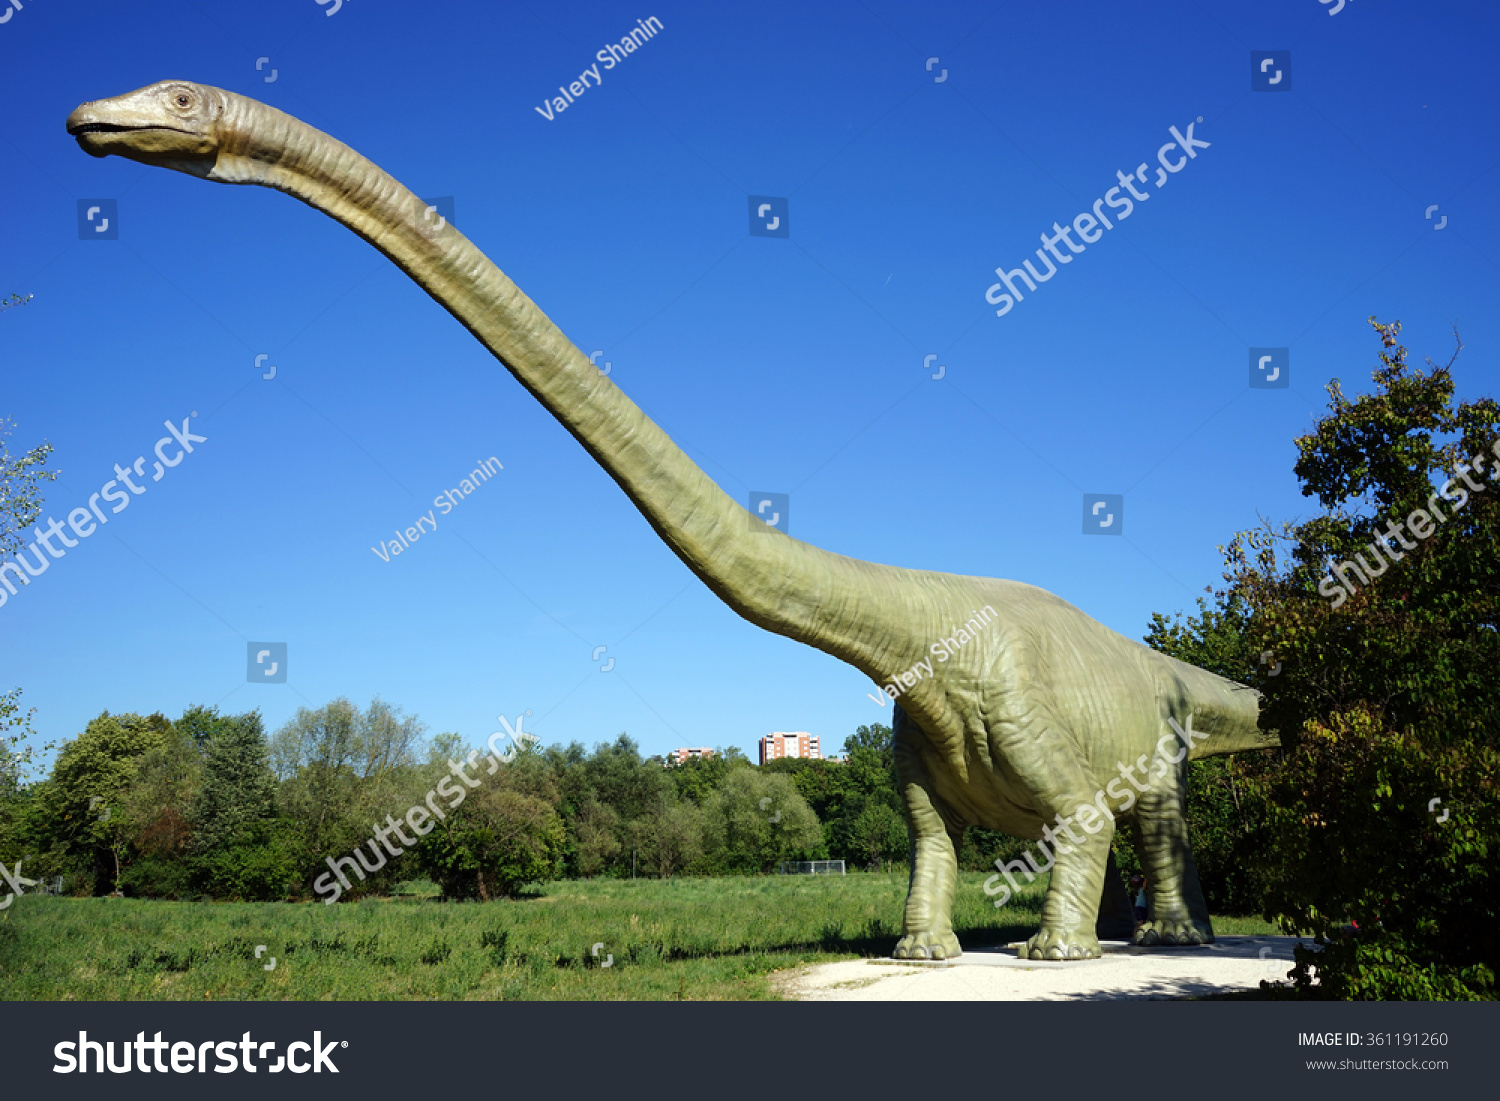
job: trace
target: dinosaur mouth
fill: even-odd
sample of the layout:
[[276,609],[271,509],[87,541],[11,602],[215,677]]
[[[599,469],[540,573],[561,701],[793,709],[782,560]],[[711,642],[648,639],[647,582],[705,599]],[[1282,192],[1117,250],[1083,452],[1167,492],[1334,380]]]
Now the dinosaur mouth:
[[93,123],[76,124],[68,128],[68,133],[73,136],[94,133],[125,133],[154,130],[186,133],[175,128],[158,126],[128,126],[97,122]]

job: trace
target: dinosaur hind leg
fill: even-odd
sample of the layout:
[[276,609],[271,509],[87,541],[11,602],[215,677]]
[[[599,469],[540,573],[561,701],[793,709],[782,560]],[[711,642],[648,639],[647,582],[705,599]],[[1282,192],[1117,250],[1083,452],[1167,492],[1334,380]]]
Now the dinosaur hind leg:
[[1164,789],[1149,791],[1142,795],[1136,811],[1141,860],[1148,877],[1147,889],[1150,908],[1148,919],[1135,933],[1135,943],[1142,946],[1203,944],[1213,942],[1214,936],[1193,860],[1183,808],[1182,790],[1185,779],[1181,770],[1177,770]]

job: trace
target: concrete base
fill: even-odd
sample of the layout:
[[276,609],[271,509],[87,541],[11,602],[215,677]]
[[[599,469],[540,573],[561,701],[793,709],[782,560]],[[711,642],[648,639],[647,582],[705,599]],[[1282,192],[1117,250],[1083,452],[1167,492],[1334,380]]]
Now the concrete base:
[[888,1000],[1077,1000],[1168,999],[1257,988],[1261,980],[1285,982],[1299,938],[1284,936],[1220,936],[1213,944],[1200,946],[1139,948],[1126,941],[1103,941],[1103,959],[1068,962],[1023,961],[1016,956],[1017,945],[967,951],[956,961],[861,960],[817,965],[787,976],[782,986],[785,996],[799,1000],[883,1001]]

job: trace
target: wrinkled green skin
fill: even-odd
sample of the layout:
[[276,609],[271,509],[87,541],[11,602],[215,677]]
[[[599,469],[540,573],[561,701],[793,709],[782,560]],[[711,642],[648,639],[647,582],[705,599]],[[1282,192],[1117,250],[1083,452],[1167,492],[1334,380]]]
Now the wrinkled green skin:
[[[912,838],[912,879],[896,958],[942,960],[961,954],[951,923],[959,843],[966,825],[980,825],[1034,840],[1056,819],[1094,801],[1125,765],[1154,755],[1171,718],[1209,736],[1193,750],[1194,757],[1270,744],[1258,731],[1256,693],[1121,637],[1052,594],[1021,583],[897,568],[842,557],[756,525],[480,251],[454,228],[427,216],[423,202],[372,163],[327,135],[258,101],[204,85],[169,80],[116,98],[83,104],[68,118],[68,130],[91,156],[116,155],[223,183],[262,185],[283,190],[337,219],[381,250],[472,332],[605,468],[672,551],[732,609],[750,622],[831,653],[885,685],[923,660],[934,672],[901,694],[894,721],[898,773]],[[1185,763],[1151,768],[1148,788],[1126,815],[1124,792],[1103,804],[1137,827],[1143,860],[1154,887],[1150,920],[1134,935],[1138,944],[1202,943],[1213,938],[1193,867],[1182,814]],[[1059,847],[1039,931],[1020,951],[1028,959],[1083,959],[1100,955],[1097,929],[1127,935],[1133,923],[1109,852],[1116,819],[1104,817],[1097,833],[1075,832],[1081,843]],[[987,605],[997,617],[947,662],[937,662],[930,648]]]

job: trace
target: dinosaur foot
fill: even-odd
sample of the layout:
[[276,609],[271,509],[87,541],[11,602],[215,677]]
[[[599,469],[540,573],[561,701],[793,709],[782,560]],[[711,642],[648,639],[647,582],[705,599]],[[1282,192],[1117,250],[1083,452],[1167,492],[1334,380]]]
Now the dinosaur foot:
[[1063,960],[1099,959],[1102,954],[1100,945],[1096,937],[1082,930],[1062,932],[1049,930],[1044,928],[1018,949],[1018,957],[1022,959],[1058,961]]
[[1211,930],[1195,924],[1187,919],[1147,921],[1134,934],[1133,942],[1138,946],[1198,945],[1214,942]]
[[957,937],[952,931],[946,932],[926,932],[906,935],[899,940],[892,954],[897,959],[949,960],[958,958],[962,953]]

